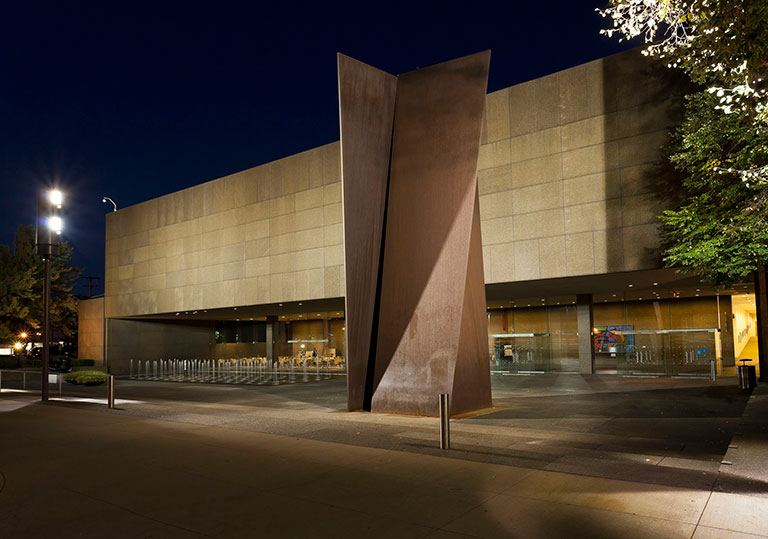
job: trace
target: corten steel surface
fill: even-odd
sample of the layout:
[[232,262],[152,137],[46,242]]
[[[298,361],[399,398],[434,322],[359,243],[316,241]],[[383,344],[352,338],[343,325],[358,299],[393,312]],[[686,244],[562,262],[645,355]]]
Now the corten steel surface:
[[[363,341],[367,330],[348,332],[348,361],[359,369],[362,360],[350,357],[354,350],[372,350],[367,361],[374,367],[373,378],[367,377],[363,392],[372,395],[371,410],[438,416],[438,394],[451,393],[451,414],[491,406],[490,377],[487,355],[487,334],[476,172],[490,52],[485,52],[408,73],[397,78],[389,182],[385,205],[384,261],[381,265],[379,303],[372,316],[372,345]],[[354,176],[346,171],[364,170],[367,165],[378,171],[379,165],[353,163],[347,148],[356,146],[359,142],[346,139],[355,130],[343,128],[345,120],[354,117],[344,109],[346,97],[342,84],[342,67],[340,62],[340,77],[345,219],[356,212],[369,211],[370,202],[356,209],[347,194]],[[360,300],[361,293],[349,288],[356,285],[349,262],[355,259],[351,220],[345,222],[345,245],[347,261],[347,302]],[[350,376],[350,410],[358,404],[360,372]],[[360,263],[367,280],[378,268]],[[369,100],[364,92],[358,99]]]
[[344,229],[346,294],[345,299],[345,332],[348,373],[348,410],[363,409],[366,387],[372,387],[369,371],[374,315],[377,302],[377,288],[388,175],[397,78],[384,72],[340,54],[338,60]]

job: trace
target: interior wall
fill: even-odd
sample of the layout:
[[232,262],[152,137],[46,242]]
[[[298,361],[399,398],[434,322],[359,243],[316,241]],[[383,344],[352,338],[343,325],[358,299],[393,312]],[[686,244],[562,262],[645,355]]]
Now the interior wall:
[[736,358],[740,355],[750,339],[756,337],[756,312],[746,309],[744,304],[735,303],[733,306],[733,318],[734,350]]

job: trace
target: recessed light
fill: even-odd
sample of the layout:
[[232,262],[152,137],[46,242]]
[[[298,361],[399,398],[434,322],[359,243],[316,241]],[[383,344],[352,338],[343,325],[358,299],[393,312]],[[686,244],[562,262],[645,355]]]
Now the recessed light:
[[612,297],[616,297],[617,295],[616,294],[612,294]]
[[633,287],[633,284],[629,284],[628,287]]
[[299,306],[303,305],[303,303],[299,302],[298,304]]
[[653,282],[653,285],[656,286],[658,285],[658,282]]

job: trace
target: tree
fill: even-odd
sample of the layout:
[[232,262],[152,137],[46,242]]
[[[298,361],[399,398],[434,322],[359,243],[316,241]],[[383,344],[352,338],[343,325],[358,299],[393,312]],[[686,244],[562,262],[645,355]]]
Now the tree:
[[[0,245],[0,342],[10,342],[17,339],[20,332],[26,331],[32,334],[42,327],[44,266],[42,260],[36,252],[34,227],[21,225],[16,232],[13,251],[6,245]],[[73,248],[64,241],[61,246],[60,255],[52,258],[51,269],[51,326],[59,329],[69,338],[75,334],[77,326],[77,302],[71,291],[82,270],[69,265]]]
[[664,59],[668,67],[683,69],[702,90],[687,97],[685,121],[674,135],[670,151],[670,160],[684,175],[685,201],[679,208],[666,211],[662,215],[665,262],[686,271],[697,271],[707,281],[723,284],[742,281],[768,261],[768,126],[768,4],[763,0],[614,0],[608,8],[596,11],[613,20],[613,28],[600,31],[610,36],[617,32],[626,40],[642,35],[648,45],[643,53]]

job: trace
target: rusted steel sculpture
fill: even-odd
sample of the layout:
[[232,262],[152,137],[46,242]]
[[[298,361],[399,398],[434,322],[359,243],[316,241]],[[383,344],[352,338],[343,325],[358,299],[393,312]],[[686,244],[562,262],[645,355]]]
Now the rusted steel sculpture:
[[490,55],[487,51],[395,77],[340,54],[338,58],[346,278],[346,325],[349,409],[437,416],[439,393],[450,393],[452,415],[491,406],[487,335],[487,325],[476,173]]

